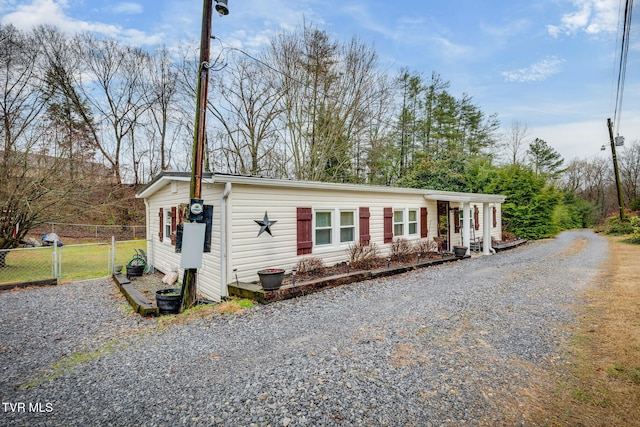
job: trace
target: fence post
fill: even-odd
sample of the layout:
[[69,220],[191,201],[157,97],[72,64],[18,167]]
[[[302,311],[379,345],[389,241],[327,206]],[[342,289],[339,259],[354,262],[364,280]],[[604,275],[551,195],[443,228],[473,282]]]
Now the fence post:
[[116,247],[115,236],[112,236],[112,241],[111,260],[111,269],[109,273],[109,274],[113,274],[114,268],[115,270],[116,251]]
[[57,239],[54,238],[53,245],[53,255],[52,264],[53,262],[52,269],[52,274],[54,278],[58,278],[58,264],[57,259],[58,255],[57,248]]

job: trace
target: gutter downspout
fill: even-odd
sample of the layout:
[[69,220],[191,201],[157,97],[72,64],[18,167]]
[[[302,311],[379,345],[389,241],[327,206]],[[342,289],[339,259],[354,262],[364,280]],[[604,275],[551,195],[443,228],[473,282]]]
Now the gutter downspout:
[[228,294],[227,284],[230,282],[229,277],[229,272],[231,260],[229,255],[230,253],[230,241],[229,237],[230,233],[230,220],[231,204],[229,200],[232,190],[232,184],[226,181],[222,196],[221,221],[221,287],[222,293],[221,297],[226,297]]
[[155,264],[154,262],[155,258],[155,254],[153,244],[154,240],[151,234],[151,224],[150,217],[151,219],[150,205],[147,198],[143,198],[145,206],[145,217],[147,218],[145,226],[147,245],[147,264],[149,264],[152,272],[155,272]]

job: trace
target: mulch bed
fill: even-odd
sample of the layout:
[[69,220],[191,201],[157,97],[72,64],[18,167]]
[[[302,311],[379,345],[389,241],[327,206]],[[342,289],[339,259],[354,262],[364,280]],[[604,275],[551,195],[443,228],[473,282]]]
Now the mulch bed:
[[[361,271],[398,267],[418,263],[416,262],[434,259],[440,259],[451,255],[447,253],[430,252],[419,257],[415,254],[408,256],[402,260],[389,260],[385,258],[378,258],[358,268],[354,268],[345,262],[337,264],[333,266],[306,272],[295,272],[295,281],[298,282],[308,281],[336,275]],[[140,277],[134,277],[130,278],[132,286],[151,301],[155,301],[156,291],[170,288],[162,280],[164,273],[157,272],[145,274]],[[291,284],[293,280],[292,272],[288,271],[283,281],[283,285]]]
[[[295,282],[303,282],[341,274],[353,273],[361,271],[374,270],[385,268],[399,267],[414,264],[421,261],[439,259],[452,256],[450,253],[429,252],[418,257],[418,254],[410,254],[400,260],[391,260],[387,258],[377,258],[372,260],[365,265],[360,265],[355,267],[345,262],[337,264],[331,267],[325,267],[309,271],[302,272],[298,271],[295,272]],[[285,285],[293,283],[293,274],[289,272],[284,276],[283,285]]]

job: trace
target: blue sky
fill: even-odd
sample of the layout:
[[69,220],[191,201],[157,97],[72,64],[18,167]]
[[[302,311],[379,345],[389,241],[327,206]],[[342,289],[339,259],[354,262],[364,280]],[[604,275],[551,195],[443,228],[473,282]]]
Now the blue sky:
[[[453,95],[470,94],[485,113],[497,113],[506,131],[515,120],[528,126],[531,138],[543,138],[567,159],[610,155],[609,151],[600,152],[600,145],[608,144],[607,117],[613,118],[617,67],[616,53],[620,46],[619,12],[624,0],[452,0],[444,2],[417,0],[228,0],[230,13],[227,17],[214,16],[213,33],[226,43],[248,50],[259,49],[276,31],[295,28],[304,20],[314,24],[341,40],[357,37],[361,42],[372,44],[379,53],[381,65],[392,73],[403,66],[428,77],[433,70],[451,83],[450,90]],[[25,29],[38,24],[52,24],[69,33],[86,30],[108,35],[136,45],[150,47],[184,38],[199,39],[203,2],[199,0],[143,0],[126,2],[111,0],[0,0],[0,21]],[[636,11],[632,26],[623,106],[617,131],[629,142],[640,139],[640,41],[638,26],[640,12]]]

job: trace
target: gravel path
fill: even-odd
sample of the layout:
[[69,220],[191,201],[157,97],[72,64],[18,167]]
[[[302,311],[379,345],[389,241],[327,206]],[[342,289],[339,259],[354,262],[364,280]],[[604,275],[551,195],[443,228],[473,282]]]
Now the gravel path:
[[[1,293],[0,383],[3,405],[0,424],[12,425],[223,426],[369,426],[510,425],[527,424],[528,397],[537,384],[563,367],[563,348],[569,337],[573,309],[582,290],[592,282],[607,254],[607,240],[587,230],[562,233],[557,239],[529,244],[494,256],[480,257],[384,279],[364,282],[266,306],[259,306],[241,315],[218,317],[158,328],[154,321],[123,313],[123,300],[116,295],[116,287],[103,280],[46,288]],[[66,355],[83,351],[87,358],[76,357],[67,367],[51,366]]]

